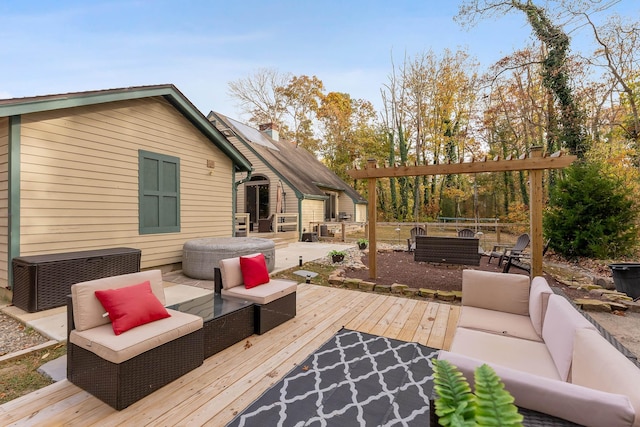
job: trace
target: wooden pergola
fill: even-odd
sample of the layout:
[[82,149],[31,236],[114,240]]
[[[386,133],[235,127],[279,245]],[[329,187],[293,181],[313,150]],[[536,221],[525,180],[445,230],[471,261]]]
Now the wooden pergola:
[[570,165],[578,157],[558,152],[550,155],[542,153],[542,147],[532,147],[528,156],[525,154],[516,159],[509,157],[502,159],[498,157],[489,161],[485,158],[468,162],[412,166],[401,166],[378,168],[375,160],[369,160],[366,169],[358,169],[346,171],[353,179],[368,179],[368,188],[369,250],[369,277],[374,280],[377,276],[376,263],[377,244],[376,239],[377,198],[376,193],[376,179],[381,178],[458,174],[471,174],[487,172],[529,171],[530,203],[531,266],[531,277],[540,276],[542,272],[543,235],[542,228],[543,196],[542,178],[544,169],[559,169]]

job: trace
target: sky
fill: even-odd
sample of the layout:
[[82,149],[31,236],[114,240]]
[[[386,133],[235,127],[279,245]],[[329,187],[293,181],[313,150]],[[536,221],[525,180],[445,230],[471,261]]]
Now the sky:
[[[273,68],[283,73],[316,76],[323,81],[327,91],[345,92],[356,98],[368,100],[378,109],[381,103],[380,90],[388,81],[393,65],[430,50],[440,56],[445,49],[465,49],[485,69],[506,55],[531,43],[531,31],[523,14],[517,13],[486,19],[467,31],[453,20],[461,1],[437,0],[238,0],[234,1],[202,0],[79,0],[32,0],[26,1],[0,0],[0,58],[0,98],[10,98],[172,83],[205,115],[212,110],[243,120],[236,102],[228,95],[228,83],[253,74],[260,68]],[[612,10],[636,20],[640,19],[640,0],[620,0]],[[585,28],[571,32],[573,47],[590,51],[592,36]]]

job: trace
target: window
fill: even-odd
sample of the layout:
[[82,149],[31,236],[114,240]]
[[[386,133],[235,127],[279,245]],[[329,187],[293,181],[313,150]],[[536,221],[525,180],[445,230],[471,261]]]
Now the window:
[[180,232],[180,196],[179,192],[180,186],[179,178],[180,166],[178,158],[160,154],[139,150],[139,230],[140,234]]

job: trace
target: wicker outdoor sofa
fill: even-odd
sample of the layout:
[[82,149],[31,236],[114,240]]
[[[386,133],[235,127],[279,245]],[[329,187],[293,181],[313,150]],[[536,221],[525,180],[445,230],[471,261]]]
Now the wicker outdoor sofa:
[[640,369],[635,358],[628,358],[585,316],[581,315],[567,299],[553,291],[542,276],[529,281],[528,276],[470,270],[463,270],[462,309],[454,338],[449,351],[441,351],[439,357],[458,367],[467,378],[473,378],[474,369],[485,362],[493,367],[515,399],[515,405],[586,426],[640,426]]
[[162,276],[159,269],[111,277],[71,285],[71,295],[67,300],[68,331],[67,342],[67,376],[68,380],[118,410],[123,409],[201,365],[203,361],[203,319],[198,316],[167,309],[170,316],[141,325],[116,335],[115,330],[101,303],[96,296],[96,291],[119,290],[148,282],[152,293],[163,306],[165,302]]

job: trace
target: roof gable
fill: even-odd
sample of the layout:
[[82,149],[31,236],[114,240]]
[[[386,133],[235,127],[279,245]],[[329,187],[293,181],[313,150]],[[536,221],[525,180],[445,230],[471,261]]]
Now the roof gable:
[[367,203],[364,198],[307,150],[288,141],[277,141],[251,127],[218,113],[210,112],[208,116],[210,120],[216,119],[225,125],[219,127],[221,131],[228,133],[227,129],[237,136],[240,141],[244,143],[275,172],[281,176],[304,197],[324,197],[327,190],[343,191],[356,203]]
[[38,112],[55,110],[135,99],[162,96],[169,102],[217,147],[232,160],[238,170],[243,171],[251,171],[251,164],[216,127],[211,124],[207,119],[174,85],[156,85],[72,93],[0,100],[0,117],[18,116]]

